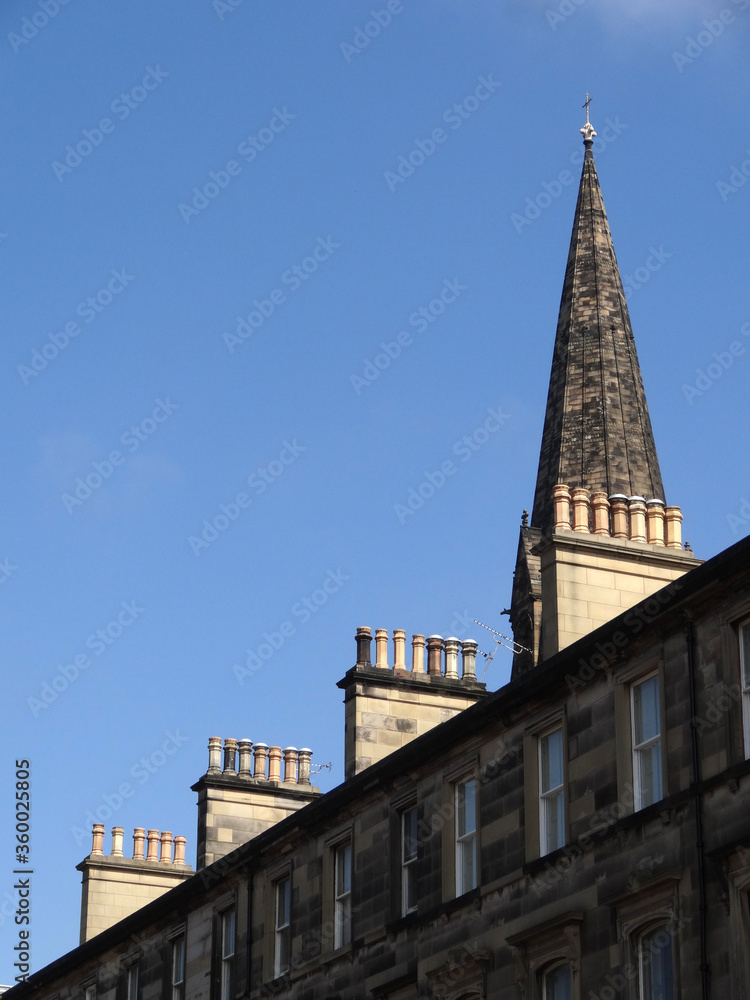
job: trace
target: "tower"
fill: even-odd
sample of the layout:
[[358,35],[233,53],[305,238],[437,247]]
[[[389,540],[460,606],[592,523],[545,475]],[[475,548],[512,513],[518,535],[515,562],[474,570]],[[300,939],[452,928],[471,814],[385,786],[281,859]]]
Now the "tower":
[[531,522],[521,528],[510,614],[515,640],[525,649],[514,656],[513,676],[519,675],[701,563],[682,549],[680,508],[666,505],[658,459],[627,306],[593,156],[594,131],[586,101],[587,122],[582,130],[585,152],[559,313]]

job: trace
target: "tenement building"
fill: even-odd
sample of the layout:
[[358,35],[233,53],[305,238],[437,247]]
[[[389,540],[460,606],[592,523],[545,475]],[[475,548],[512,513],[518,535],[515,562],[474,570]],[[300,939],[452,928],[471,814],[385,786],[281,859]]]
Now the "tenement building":
[[446,1000],[704,1000],[722,997],[750,1000],[750,538],[702,563],[681,541],[681,508],[667,504],[630,322],[593,157],[594,128],[587,122],[583,132],[585,156],[562,295],[532,514],[521,525],[510,611],[516,649],[510,683],[491,694],[475,678],[476,642],[358,627],[355,663],[344,675],[346,781],[325,795],[311,785],[311,750],[211,737],[205,774],[197,780],[198,820],[195,872],[185,862],[185,838],[137,827],[126,853],[122,828],[94,827],[91,852],[81,863],[83,890],[80,946],[15,986],[7,1000],[407,1000],[420,995]]

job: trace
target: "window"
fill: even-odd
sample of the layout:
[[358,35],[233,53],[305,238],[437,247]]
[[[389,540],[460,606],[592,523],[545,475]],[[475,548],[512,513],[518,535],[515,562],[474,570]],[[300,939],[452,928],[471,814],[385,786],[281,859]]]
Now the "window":
[[236,913],[233,908],[222,913],[220,917],[220,966],[219,989],[219,1000],[232,1000],[234,993],[234,962],[236,927]]
[[171,958],[171,1000],[184,1000],[185,992],[185,937],[183,933],[172,941]]
[[750,622],[747,622],[739,627],[740,660],[742,683],[743,722],[744,738],[744,751],[746,759],[750,758]]
[[542,996],[543,1000],[572,1000],[571,971],[570,964],[558,965],[558,966],[544,974],[542,984],[543,982]]
[[541,856],[550,853],[565,845],[564,790],[563,753],[563,731],[561,727],[540,737],[538,744],[539,749],[540,829]]
[[351,919],[351,879],[352,851],[351,842],[346,842],[336,847],[334,853],[334,948],[338,948],[350,943],[352,938]]
[[455,787],[456,843],[456,895],[459,896],[469,891],[477,886],[477,833],[476,810],[476,781],[474,778],[457,783]]
[[275,886],[275,918],[274,941],[274,978],[279,977],[289,970],[290,964],[291,931],[290,924],[291,894],[291,880],[287,877],[277,882]]
[[126,1000],[138,1000],[138,968],[137,964],[131,964],[126,971]]
[[658,675],[653,675],[645,680],[631,687],[632,738],[633,754],[633,773],[636,810],[642,809],[663,798],[662,783],[661,733],[659,684]]
[[401,812],[401,890],[402,916],[415,911],[417,907],[417,870],[416,866],[418,851],[418,816],[416,807],[412,807]]
[[89,985],[84,988],[84,1000],[96,1000],[96,985]]
[[674,1000],[672,944],[672,935],[664,925],[651,931],[640,937],[638,948],[638,959],[640,1000]]

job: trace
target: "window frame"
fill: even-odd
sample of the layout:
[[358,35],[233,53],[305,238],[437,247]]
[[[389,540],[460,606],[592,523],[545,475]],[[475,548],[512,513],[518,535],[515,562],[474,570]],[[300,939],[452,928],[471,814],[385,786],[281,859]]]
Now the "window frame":
[[[289,972],[291,968],[291,922],[292,888],[291,873],[289,872],[273,882],[274,912],[273,967],[273,979],[279,978]],[[283,887],[286,887],[286,920],[283,924],[279,922],[280,894]]]
[[[455,813],[454,834],[455,856],[455,894],[456,898],[466,894],[479,886],[479,786],[476,775],[468,775],[454,783],[454,807]],[[473,827],[460,834],[460,825],[462,813],[461,799],[461,789],[464,789],[464,797],[463,814],[465,827],[467,814],[465,789],[472,785],[473,815]],[[468,886],[464,885],[464,864],[467,845],[471,845],[473,876],[473,884]]]
[[[665,797],[664,778],[664,755],[663,698],[660,672],[656,670],[648,673],[631,682],[629,688],[632,763],[634,811],[640,811],[660,801]],[[636,690],[653,680],[658,698],[656,715],[659,727],[657,735],[643,740],[639,743],[636,742]],[[641,770],[641,763],[645,758],[645,753],[651,751],[656,745],[658,749],[658,768],[654,769],[658,782],[658,794],[650,801],[644,801],[644,791]]]
[[[219,912],[218,917],[219,932],[218,939],[218,978],[217,1000],[232,1000],[235,992],[235,963],[237,936],[237,908],[234,904]],[[229,920],[231,929],[231,951],[227,951],[227,926]]]
[[[418,816],[417,805],[413,803],[402,809],[399,813],[399,842],[400,886],[401,891],[400,902],[400,916],[404,917],[418,911],[417,886],[417,865],[419,857]],[[410,857],[406,858],[407,840],[406,820],[410,815],[414,817],[413,853]],[[412,895],[412,890],[414,899],[413,905],[408,905]]]
[[138,1000],[140,984],[139,983],[139,966],[136,960],[125,967],[124,971],[125,977],[125,1000]]
[[[638,979],[638,1000],[679,1000],[675,990],[676,977],[675,972],[675,958],[674,935],[669,932],[667,924],[660,922],[651,924],[641,929],[637,936],[635,943],[635,950],[637,959]],[[671,995],[655,999],[652,994],[647,996],[645,989],[644,976],[646,969],[643,952],[644,941],[649,937],[663,930],[669,938],[669,954],[671,985]],[[652,963],[650,960],[647,966],[651,967]]]
[[742,695],[742,723],[744,760],[750,759],[750,620],[744,620],[738,624],[737,631],[740,677],[740,684]]
[[[550,854],[564,846],[567,842],[566,829],[566,776],[565,729],[562,719],[558,723],[542,732],[537,737],[539,820],[539,837],[540,857]],[[557,733],[560,733],[560,766],[561,780],[559,784],[548,789],[544,789],[544,742]],[[549,838],[550,830],[548,816],[548,805],[554,796],[554,801],[561,802],[561,822],[558,822],[558,843],[550,847]]]
[[[182,931],[171,938],[169,942],[170,948],[170,990],[169,994],[170,1000],[185,1000],[186,984],[185,985],[186,973],[186,933]],[[180,965],[181,979],[175,979],[175,958],[179,947],[181,956]]]
[[[353,846],[351,837],[332,845],[333,881],[334,950],[345,947],[350,946],[353,938],[352,925]],[[348,887],[340,887],[339,882],[340,870],[339,859],[343,852],[348,854],[348,859],[345,870],[348,877]]]
[[566,969],[568,973],[568,993],[569,997],[573,997],[573,969],[570,960],[564,960],[560,961],[555,961],[552,965],[548,965],[540,971],[540,991],[539,989],[540,1000],[559,1000],[548,992],[548,977],[562,969]]

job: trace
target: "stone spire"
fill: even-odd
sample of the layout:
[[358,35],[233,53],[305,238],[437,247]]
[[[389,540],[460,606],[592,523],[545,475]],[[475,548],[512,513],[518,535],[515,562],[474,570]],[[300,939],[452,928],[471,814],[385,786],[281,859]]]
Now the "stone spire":
[[554,526],[553,489],[560,483],[597,492],[664,500],[662,482],[630,319],[591,148],[596,134],[589,120],[587,94],[587,123],[582,129],[585,154],[559,314],[531,525],[546,533]]

